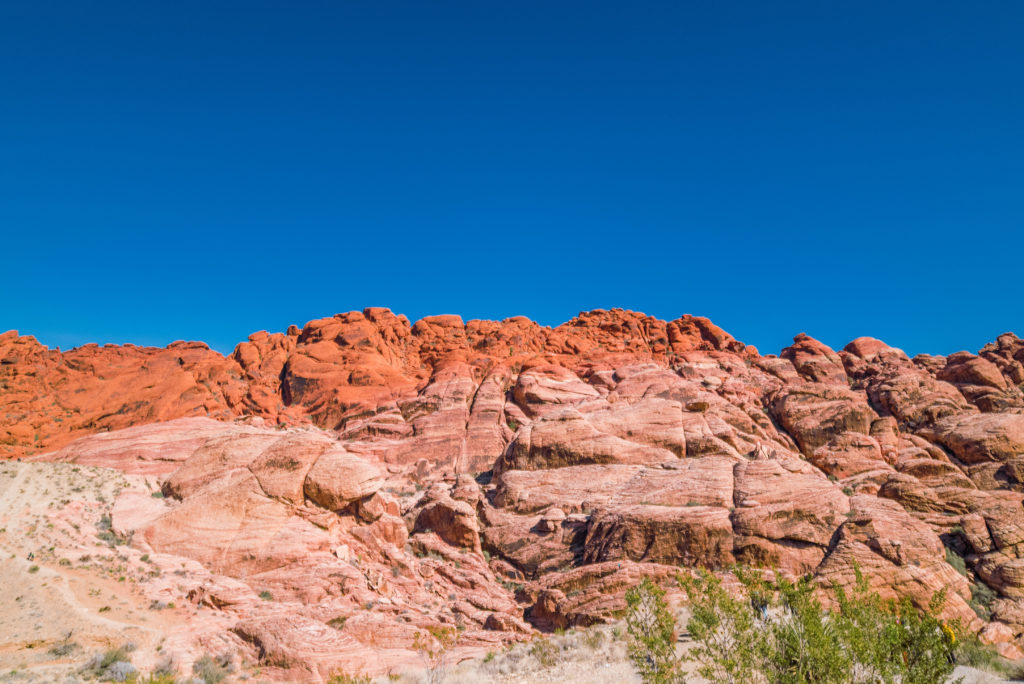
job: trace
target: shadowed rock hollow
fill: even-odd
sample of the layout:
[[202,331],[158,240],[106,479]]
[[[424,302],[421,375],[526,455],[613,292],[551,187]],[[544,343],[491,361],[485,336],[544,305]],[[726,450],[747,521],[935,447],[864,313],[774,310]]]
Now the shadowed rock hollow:
[[409,661],[415,632],[433,624],[457,625],[465,653],[549,629],[612,619],[623,607],[622,592],[645,575],[669,579],[679,566],[722,569],[736,562],[816,575],[824,582],[849,583],[858,564],[882,593],[908,595],[920,602],[946,588],[946,616],[960,618],[1013,658],[1024,644],[1024,342],[1007,333],[978,353],[909,357],[877,340],[861,337],[837,352],[803,334],[778,356],[762,356],[701,317],[666,322],[623,310],[588,312],[552,330],[520,317],[492,323],[439,315],[411,323],[385,309],[367,309],[311,322],[282,334],[256,333],[225,358],[201,344],[180,342],[163,349],[90,345],[62,353],[11,332],[0,335],[0,448],[4,456],[103,466],[158,479],[166,500],[115,502],[113,520],[138,549],[197,560],[214,578],[189,598],[231,616],[237,646],[284,675],[300,670],[319,678],[338,668],[383,672]]

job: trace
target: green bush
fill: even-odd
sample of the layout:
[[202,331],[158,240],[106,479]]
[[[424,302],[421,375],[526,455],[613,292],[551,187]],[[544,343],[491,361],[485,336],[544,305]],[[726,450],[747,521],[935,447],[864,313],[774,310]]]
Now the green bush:
[[979,581],[971,585],[971,599],[969,604],[978,616],[986,621],[991,619],[991,606],[997,595],[993,590],[983,583]]
[[849,595],[840,587],[835,588],[839,609],[836,619],[840,633],[839,646],[849,651],[857,668],[866,677],[860,681],[900,682],[904,684],[936,684],[945,681],[953,671],[958,641],[962,639],[963,632],[958,621],[943,623],[937,616],[945,601],[945,591],[934,594],[925,610],[918,610],[907,596],[898,601],[881,599],[877,593],[871,591],[864,576],[856,568],[856,583]]
[[627,591],[625,597],[627,605],[626,627],[629,639],[628,648],[629,657],[645,684],[669,684],[682,681],[681,660],[675,651],[676,635],[676,624],[664,598],[666,592],[646,577],[642,583]]
[[948,547],[946,547],[945,552],[946,562],[958,571],[957,572],[965,577],[969,577],[969,575],[964,558]]
[[[727,683],[765,682],[773,684],[938,684],[945,681],[952,670],[962,632],[958,622],[945,624],[936,617],[946,598],[942,591],[934,596],[926,610],[919,610],[908,600],[885,600],[872,591],[859,569],[855,569],[856,581],[850,591],[833,585],[837,607],[827,612],[815,596],[816,584],[810,576],[791,583],[777,574],[771,581],[751,571],[736,568],[735,573],[745,590],[737,596],[725,590],[720,579],[703,570],[695,577],[680,580],[690,600],[692,615],[687,625],[695,644],[685,658],[696,663],[699,674],[712,681]],[[644,678],[644,682],[670,681]]]

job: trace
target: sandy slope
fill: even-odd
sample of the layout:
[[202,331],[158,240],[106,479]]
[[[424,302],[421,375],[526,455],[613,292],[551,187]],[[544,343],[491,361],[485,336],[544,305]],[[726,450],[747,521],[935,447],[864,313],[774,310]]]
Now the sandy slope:
[[144,672],[169,657],[181,656],[194,631],[202,633],[205,617],[180,594],[174,602],[175,586],[188,579],[189,570],[170,576],[161,569],[174,565],[174,557],[148,558],[137,550],[101,537],[114,500],[120,492],[135,490],[149,495],[152,490],[143,478],[129,478],[115,471],[67,464],[0,462],[0,674],[0,678],[22,681],[48,681],[77,680],[74,673],[95,654],[126,644],[133,644],[132,662]]

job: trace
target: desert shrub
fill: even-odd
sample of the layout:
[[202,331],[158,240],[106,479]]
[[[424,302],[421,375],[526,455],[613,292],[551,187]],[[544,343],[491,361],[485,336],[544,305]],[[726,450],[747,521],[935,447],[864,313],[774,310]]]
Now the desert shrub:
[[134,674],[136,670],[130,661],[130,652],[135,648],[130,643],[116,648],[109,649],[103,653],[93,656],[80,671],[86,678],[101,678],[108,681],[124,681]]
[[586,647],[592,651],[597,651],[603,643],[605,639],[605,633],[599,629],[587,629],[583,635],[583,642]]
[[965,577],[969,576],[964,558],[948,547],[946,547],[945,552],[946,562],[958,571],[957,572]]
[[66,657],[80,648],[79,644],[71,640],[73,632],[69,631],[62,640],[54,644],[48,651],[49,654],[59,658]]
[[839,609],[835,620],[839,626],[838,647],[849,651],[862,681],[900,682],[904,684],[930,684],[944,682],[953,671],[957,644],[964,634],[958,622],[944,623],[937,616],[945,601],[945,591],[936,592],[925,610],[917,609],[907,596],[899,600],[884,600],[871,590],[859,568],[855,568],[856,582],[850,594],[839,587],[835,588]]
[[626,625],[628,636],[628,655],[645,684],[665,684],[682,681],[680,669],[681,661],[675,652],[676,634],[676,624],[664,598],[666,592],[646,577],[642,583],[627,591],[625,597],[627,605]]
[[957,663],[1005,676],[1014,674],[1012,664],[1003,658],[990,646],[982,643],[975,634],[962,639],[958,645],[956,656]]
[[760,609],[760,605],[751,606],[749,602],[734,596],[724,589],[721,580],[702,570],[696,578],[681,578],[681,583],[690,601],[692,614],[687,626],[695,645],[686,658],[696,663],[698,672],[708,680],[731,683],[754,681],[760,637],[757,632],[757,619],[754,608]]
[[177,684],[177,679],[174,674],[159,673],[155,672],[134,680],[136,684]]
[[116,682],[135,681],[137,678],[137,669],[132,663],[125,661],[118,661],[113,663],[103,671],[102,676],[106,681]]
[[692,604],[692,617],[687,625],[696,644],[686,657],[696,662],[699,674],[715,682],[764,682],[774,684],[877,684],[938,684],[945,681],[952,671],[961,630],[958,623],[945,624],[936,617],[946,598],[943,591],[935,595],[926,609],[917,609],[908,598],[898,601],[881,599],[869,586],[859,569],[855,569],[856,581],[850,591],[834,585],[837,607],[827,612],[815,597],[816,584],[807,576],[793,583],[777,575],[770,581],[761,575],[737,569],[735,573],[745,590],[736,596],[726,591],[719,579],[704,571],[681,582]]
[[345,673],[336,673],[328,680],[327,684],[372,684],[372,679],[368,676],[360,674],[352,675]]
[[177,680],[177,671],[171,659],[166,658],[157,665],[157,666],[151,673],[136,680],[136,684],[176,684]]
[[193,664],[193,674],[204,682],[204,684],[218,684],[223,681],[232,670],[231,662],[229,657],[225,655],[215,657],[205,654]]
[[560,650],[550,639],[542,637],[537,637],[532,640],[530,644],[530,654],[542,667],[549,668],[557,664]]
[[968,602],[971,607],[980,618],[987,621],[991,619],[991,606],[996,597],[996,593],[986,585],[980,581],[971,585],[971,600]]
[[448,652],[457,644],[459,633],[455,628],[442,626],[431,626],[424,632],[416,632],[413,641],[413,649],[419,652],[425,663],[428,684],[437,684],[443,681],[448,664],[447,659]]

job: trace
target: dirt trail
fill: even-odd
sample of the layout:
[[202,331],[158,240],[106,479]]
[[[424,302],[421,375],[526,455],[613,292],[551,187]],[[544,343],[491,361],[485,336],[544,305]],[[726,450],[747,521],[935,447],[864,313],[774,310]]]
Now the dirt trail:
[[75,672],[94,655],[129,643],[133,647],[132,662],[143,671],[150,670],[168,656],[164,643],[181,641],[181,634],[189,630],[194,607],[183,602],[174,609],[153,601],[149,596],[161,571],[142,552],[124,545],[109,529],[111,506],[120,492],[135,490],[149,494],[153,486],[143,478],[127,477],[115,471],[69,464],[0,462],[0,676],[0,680],[25,681],[76,681]]

